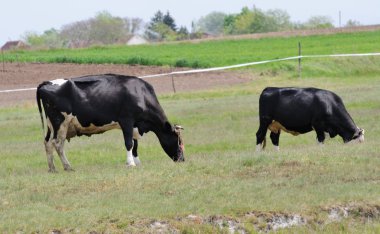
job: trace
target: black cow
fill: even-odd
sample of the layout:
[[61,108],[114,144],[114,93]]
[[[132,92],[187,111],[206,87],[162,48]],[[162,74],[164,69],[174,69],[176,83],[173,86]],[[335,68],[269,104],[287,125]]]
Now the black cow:
[[269,87],[264,89],[260,96],[259,103],[259,111],[260,125],[256,134],[257,140],[257,150],[265,149],[265,138],[268,128],[271,132],[270,137],[275,148],[279,150],[279,138],[281,130],[296,135],[306,133],[315,130],[317,134],[317,141],[323,145],[325,138],[325,131],[332,137],[338,135],[342,137],[345,143],[353,141],[364,142],[364,130],[356,126],[353,120],[347,111],[340,97],[331,91],[314,88],[285,88]]
[[47,130],[44,143],[50,172],[56,172],[53,160],[53,150],[56,149],[65,170],[72,170],[64,151],[64,141],[76,136],[98,134],[113,129],[122,129],[127,153],[127,166],[134,166],[140,163],[137,152],[137,140],[145,133],[151,131],[155,133],[164,151],[175,161],[184,161],[183,144],[180,132],[182,127],[170,124],[158,101],[152,86],[143,80],[136,77],[111,74],[93,75],[69,79],[60,79],[44,82],[38,86],[36,97],[43,127],[44,129],[44,121],[41,104],[44,108],[47,125]]

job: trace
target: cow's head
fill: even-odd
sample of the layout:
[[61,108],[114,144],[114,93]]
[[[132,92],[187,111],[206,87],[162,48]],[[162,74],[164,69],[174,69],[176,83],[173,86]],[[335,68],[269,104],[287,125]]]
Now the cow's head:
[[165,131],[166,133],[164,139],[160,140],[162,146],[165,151],[172,160],[176,162],[183,162],[184,160],[184,143],[182,137],[181,132],[184,128],[179,125],[173,125],[173,126],[169,123],[167,122],[165,126]]
[[357,130],[352,138],[349,142],[350,143],[360,143],[364,142],[364,136],[365,130],[360,128],[357,128]]
[[185,129],[182,126],[178,125],[174,125],[174,131],[177,135],[178,137],[177,146],[177,152],[176,157],[177,155],[177,160],[174,159],[174,161],[184,161],[184,143],[181,135],[181,131]]

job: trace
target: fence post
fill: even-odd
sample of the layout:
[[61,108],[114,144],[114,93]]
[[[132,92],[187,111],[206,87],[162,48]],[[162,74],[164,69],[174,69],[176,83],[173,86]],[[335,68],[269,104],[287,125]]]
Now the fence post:
[[298,64],[298,68],[299,78],[301,78],[302,67],[301,66],[301,42],[299,42],[298,45],[299,55]]
[[[174,94],[176,93],[176,91],[174,79],[174,75],[172,73],[171,76],[172,86]],[[173,72],[173,68],[171,66],[171,72]]]

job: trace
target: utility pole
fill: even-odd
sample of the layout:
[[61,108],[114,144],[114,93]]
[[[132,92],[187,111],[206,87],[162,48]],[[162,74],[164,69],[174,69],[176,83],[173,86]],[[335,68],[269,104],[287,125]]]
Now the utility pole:
[[341,28],[341,11],[339,11],[339,28]]
[[298,64],[298,68],[299,78],[301,78],[301,73],[302,69],[301,64],[301,42],[298,43],[298,48],[299,52],[298,55],[299,53]]

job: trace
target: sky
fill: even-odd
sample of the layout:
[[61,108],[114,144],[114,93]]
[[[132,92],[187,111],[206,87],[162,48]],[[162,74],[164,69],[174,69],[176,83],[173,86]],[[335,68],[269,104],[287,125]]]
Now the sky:
[[341,21],[343,26],[350,19],[358,21],[363,25],[380,24],[380,0],[320,0],[316,1],[286,0],[257,0],[253,1],[247,0],[193,0],[189,1],[167,0],[156,1],[152,0],[64,0],[0,0],[2,10],[0,14],[0,47],[8,40],[19,40],[27,32],[35,32],[40,34],[49,29],[54,28],[59,30],[64,25],[93,17],[98,13],[102,11],[107,11],[114,16],[125,17],[138,17],[148,22],[158,10],[165,12],[169,11],[178,26],[185,26],[190,29],[191,22],[199,19],[214,11],[228,13],[239,13],[244,6],[251,8],[254,6],[262,10],[278,9],[285,10],[290,16],[292,22],[305,22],[312,16],[329,16],[333,20],[335,25],[339,27],[339,12],[341,12]]

